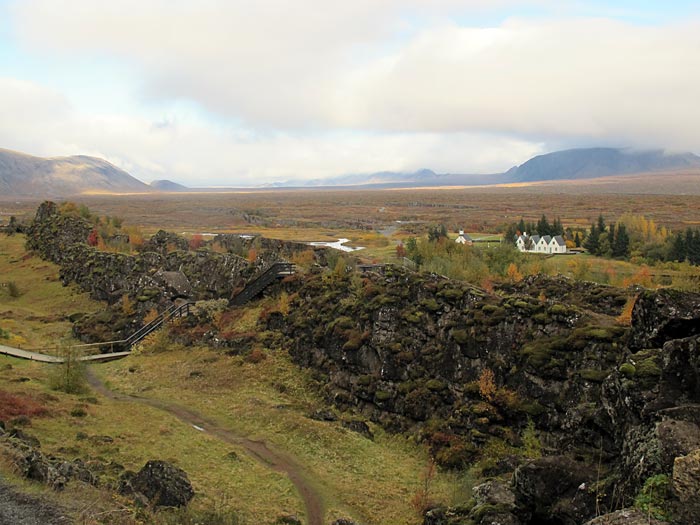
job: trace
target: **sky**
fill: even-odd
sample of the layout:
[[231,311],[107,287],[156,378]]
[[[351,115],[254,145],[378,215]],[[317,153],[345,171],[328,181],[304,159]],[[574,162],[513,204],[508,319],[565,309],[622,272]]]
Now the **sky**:
[[290,180],[325,178],[347,174],[428,169],[443,173],[498,173],[541,153],[574,147],[604,146],[700,152],[700,1],[501,0],[169,0],[0,0],[0,147],[40,156],[91,155],[105,158],[144,181],[168,179],[191,186],[253,186]]

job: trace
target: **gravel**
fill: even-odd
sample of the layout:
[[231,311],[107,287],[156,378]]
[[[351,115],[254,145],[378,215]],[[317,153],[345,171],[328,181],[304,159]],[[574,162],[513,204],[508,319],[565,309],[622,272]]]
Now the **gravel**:
[[20,493],[6,485],[0,480],[0,525],[68,525],[73,521],[54,504],[48,502],[39,497]]

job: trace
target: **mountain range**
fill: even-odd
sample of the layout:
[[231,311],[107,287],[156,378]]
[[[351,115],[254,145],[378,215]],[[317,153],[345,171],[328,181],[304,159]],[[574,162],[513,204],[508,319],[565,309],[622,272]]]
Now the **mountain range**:
[[[368,174],[353,174],[314,180],[295,180],[267,185],[260,189],[293,188],[337,188],[368,189],[449,186],[469,186],[523,183],[540,181],[580,180],[635,174],[646,174],[700,170],[700,157],[691,153],[668,153],[662,150],[638,150],[609,148],[587,148],[560,151],[537,156],[503,173],[489,174],[440,174],[428,169],[408,173],[387,171]],[[225,191],[232,188],[190,188],[168,180],[157,180],[148,185],[135,178],[123,170],[100,158],[84,156],[41,158],[0,148],[0,196],[59,197],[91,192],[126,193],[195,191]]]

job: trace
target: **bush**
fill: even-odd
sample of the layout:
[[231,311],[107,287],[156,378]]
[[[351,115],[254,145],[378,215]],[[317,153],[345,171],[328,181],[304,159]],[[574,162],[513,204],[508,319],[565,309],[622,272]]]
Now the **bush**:
[[17,298],[21,296],[21,292],[18,286],[15,281],[11,281],[7,283],[7,287],[9,295],[13,298]]
[[87,391],[87,384],[85,366],[83,362],[79,360],[79,355],[74,349],[66,348],[61,353],[63,354],[64,362],[55,366],[49,377],[49,383],[52,389],[71,394],[79,394]]
[[671,484],[668,475],[660,474],[651,477],[646,480],[644,485],[635,499],[635,506],[646,514],[657,519],[668,520],[671,518],[670,513],[668,509],[669,501],[672,497]]

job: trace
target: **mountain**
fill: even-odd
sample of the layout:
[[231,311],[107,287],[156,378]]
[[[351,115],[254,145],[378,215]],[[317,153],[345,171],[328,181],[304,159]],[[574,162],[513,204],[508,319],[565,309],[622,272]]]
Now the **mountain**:
[[294,180],[268,185],[267,188],[316,188],[323,187],[364,189],[401,188],[438,186],[474,186],[543,181],[570,180],[580,180],[634,174],[656,174],[666,176],[670,173],[685,170],[700,169],[700,157],[690,153],[669,154],[662,150],[639,151],[628,149],[602,148],[586,148],[560,151],[537,156],[518,166],[513,167],[505,173],[487,174],[440,174],[428,169],[423,169],[413,172],[399,172],[385,171],[368,174],[352,174],[322,179],[304,180]]
[[523,164],[510,169],[505,175],[512,182],[525,182],[568,179],[586,179],[628,174],[635,174],[696,168],[700,168],[700,157],[691,153],[669,154],[661,150],[638,151],[626,149],[602,148],[586,148],[560,151],[534,157]]
[[163,192],[173,192],[188,191],[189,188],[183,185],[174,182],[169,180],[155,180],[150,183],[151,188]]
[[129,193],[136,192],[148,192],[153,190],[148,185],[133,177],[125,171],[102,159],[88,156],[78,156],[42,158],[0,148],[0,196],[60,197],[90,192]]

